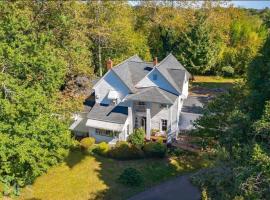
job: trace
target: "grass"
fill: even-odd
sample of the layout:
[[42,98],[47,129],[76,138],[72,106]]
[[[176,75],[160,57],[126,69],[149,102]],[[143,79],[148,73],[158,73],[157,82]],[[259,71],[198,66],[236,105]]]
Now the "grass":
[[215,88],[222,88],[226,89],[231,88],[236,81],[240,80],[241,79],[233,78],[229,78],[217,76],[194,76],[194,80],[195,79],[192,83],[193,86],[198,86],[206,88],[214,89]]
[[[36,179],[33,185],[24,188],[19,199],[28,200],[77,200],[108,199],[113,200],[126,199],[135,194],[170,178],[178,175],[196,170],[203,167],[207,167],[211,162],[202,156],[198,155],[183,154],[177,157],[171,157],[164,159],[146,159],[126,161],[119,161],[93,155],[86,155],[77,150],[70,153],[70,154],[64,163],[52,168],[45,174]],[[128,187],[117,182],[118,177],[126,167],[133,167],[142,172],[145,181],[143,185],[138,187]]]

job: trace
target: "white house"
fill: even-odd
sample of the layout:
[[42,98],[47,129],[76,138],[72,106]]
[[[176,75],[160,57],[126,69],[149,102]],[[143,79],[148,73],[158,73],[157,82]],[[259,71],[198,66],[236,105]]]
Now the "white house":
[[120,140],[127,140],[128,136],[137,128],[143,128],[146,132],[146,139],[150,139],[151,133],[154,130],[167,137],[167,141],[171,142],[172,138],[175,137],[179,130],[179,123],[183,101],[188,98],[189,73],[177,60],[172,54],[170,54],[159,63],[156,58],[154,62],[145,62],[136,55],[124,61],[116,66],[112,67],[112,62],[110,59],[107,64],[108,71],[93,87],[93,91],[92,95],[93,99],[91,107],[89,112],[79,116],[77,118],[70,128],[77,134],[85,132],[91,137],[95,137],[97,141],[106,141],[110,143],[114,143]]

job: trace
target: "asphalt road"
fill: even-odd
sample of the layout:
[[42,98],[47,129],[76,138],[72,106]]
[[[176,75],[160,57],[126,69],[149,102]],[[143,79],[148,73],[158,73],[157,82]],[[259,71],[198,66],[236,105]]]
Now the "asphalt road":
[[200,192],[198,188],[192,185],[190,181],[189,180],[189,175],[184,175],[168,181],[149,189],[130,198],[129,200],[200,200]]

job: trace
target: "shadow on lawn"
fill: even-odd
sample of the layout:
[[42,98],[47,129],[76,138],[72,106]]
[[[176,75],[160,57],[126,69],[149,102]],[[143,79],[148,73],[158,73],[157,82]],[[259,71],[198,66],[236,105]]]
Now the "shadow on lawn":
[[83,152],[79,149],[73,149],[75,150],[70,150],[69,154],[68,155],[65,159],[64,162],[69,166],[67,167],[72,168],[82,161],[87,155],[87,153],[81,153]]
[[[172,161],[170,158],[158,159],[145,159],[133,160],[121,161],[100,156],[92,154],[88,154],[84,153],[79,150],[73,150],[66,159],[66,163],[71,169],[81,162],[86,158],[90,156],[93,157],[98,164],[98,167],[94,169],[95,173],[99,180],[103,182],[106,187],[92,191],[89,200],[118,200],[127,199],[132,196],[147,189],[171,178],[185,173],[193,171],[201,167],[200,165],[200,161],[196,155],[184,154],[176,158]],[[141,186],[135,187],[129,187],[118,182],[118,178],[123,171],[128,167],[132,167],[138,169],[142,174],[144,178],[144,182]],[[94,185],[90,187],[96,187]],[[84,167],[88,168],[87,166]]]
[[[181,159],[177,159],[173,162],[167,158],[163,159],[145,159],[133,160],[121,161],[102,157],[98,156],[95,156],[96,160],[100,163],[99,178],[109,187],[105,190],[99,191],[96,195],[95,200],[121,200],[127,199],[147,189],[176,176],[195,170],[198,167],[194,167],[194,160],[187,157]],[[142,174],[144,179],[144,183],[140,186],[136,187],[130,187],[126,185],[120,184],[117,180],[121,173],[128,167],[132,167],[138,169]]]

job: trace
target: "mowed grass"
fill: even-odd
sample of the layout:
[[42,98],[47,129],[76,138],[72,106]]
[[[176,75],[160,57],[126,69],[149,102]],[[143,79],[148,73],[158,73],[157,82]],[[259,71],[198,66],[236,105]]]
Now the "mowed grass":
[[[210,165],[211,161],[207,159],[203,156],[197,155],[183,154],[177,157],[172,157],[164,159],[146,159],[126,161],[119,161],[93,155],[86,155],[77,150],[70,153],[70,154],[64,163],[52,168],[45,174],[36,179],[32,186],[25,187],[19,199],[28,200],[81,200],[104,199],[117,200],[126,199],[135,194],[170,178],[178,175],[196,170]],[[128,167],[133,167],[139,170],[142,174],[144,178],[144,183],[138,187],[130,187],[120,184],[117,180],[122,171]]]
[[215,88],[222,88],[227,89],[232,87],[234,83],[242,79],[238,78],[229,78],[217,76],[194,76],[194,80],[192,83],[193,86],[198,86],[206,88],[214,89]]

